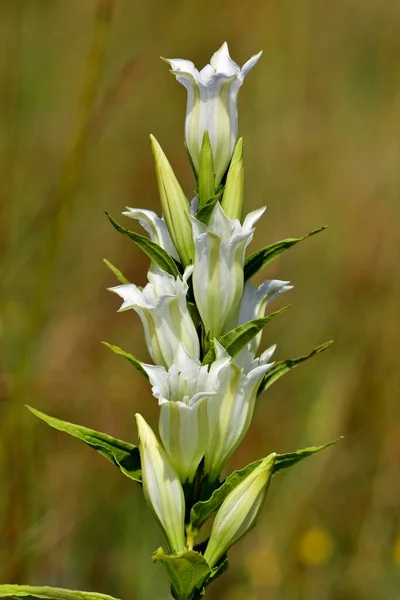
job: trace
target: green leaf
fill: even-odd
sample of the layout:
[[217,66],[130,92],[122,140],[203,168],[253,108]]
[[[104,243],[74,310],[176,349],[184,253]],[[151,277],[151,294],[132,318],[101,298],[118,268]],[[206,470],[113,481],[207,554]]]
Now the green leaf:
[[202,145],[199,158],[198,187],[198,191],[199,203],[201,207],[205,205],[207,201],[215,195],[215,181],[213,159],[213,155],[209,135],[206,130],[203,135]]
[[237,141],[227,174],[225,190],[221,201],[221,205],[226,215],[232,219],[242,219],[243,205],[244,179],[243,156],[243,139],[241,138]]
[[129,281],[118,268],[114,266],[111,262],[104,258],[103,261],[106,265],[112,272],[120,283],[125,284],[129,284],[130,282]]
[[322,344],[314,349],[307,355],[292,359],[276,362],[274,366],[267,372],[262,381],[258,391],[258,395],[270,387],[272,384],[289,371],[309,359],[327,349],[334,341],[330,340]]
[[[191,508],[190,519],[193,528],[199,530],[208,519],[221,505],[229,493],[234,489],[262,463],[263,458],[248,465],[242,469],[233,472],[227,478],[212,494],[208,500],[198,502]],[[281,471],[294,465],[298,462],[336,443],[343,438],[339,438],[321,446],[309,447],[295,452],[284,454],[276,454],[273,472],[274,476]]]
[[259,460],[246,466],[243,469],[235,471],[229,475],[225,481],[212,493],[211,497],[207,500],[197,502],[192,508],[190,514],[190,521],[194,530],[199,530],[207,520],[221,505],[229,493],[239,485],[263,460]]
[[153,242],[148,238],[146,237],[131,231],[121,226],[106,212],[106,216],[117,231],[127,236],[139,246],[150,258],[153,261],[163,270],[177,278],[180,274],[173,257],[157,244]]
[[188,148],[186,142],[184,142],[184,147],[190,164],[194,175],[197,183],[198,180],[198,177],[195,166],[194,164]]
[[222,190],[216,194],[208,199],[203,206],[201,206],[195,215],[196,219],[202,222],[207,225],[211,216],[215,206],[222,196]]
[[200,597],[203,588],[206,581],[211,574],[211,570],[208,564],[201,554],[195,551],[187,551],[183,553],[175,555],[167,555],[161,547],[154,554],[152,558],[154,562],[159,562],[165,566],[172,582],[171,589],[172,596],[177,600],[194,600]]
[[139,448],[131,444],[108,435],[88,428],[54,418],[27,405],[28,409],[36,416],[55,429],[62,431],[82,441],[90,447],[97,451],[120,469],[122,473],[135,482],[141,483],[141,468]]
[[288,238],[265,247],[246,258],[244,266],[244,280],[246,281],[267,265],[281,254],[298,243],[326,229],[325,225],[300,238]]
[[219,576],[225,572],[227,570],[228,566],[228,556],[224,555],[220,561],[212,570],[205,584],[207,586]]
[[53,600],[117,600],[109,595],[93,592],[85,592],[44,586],[12,585],[4,584],[0,586],[0,598],[29,598]]
[[281,454],[277,454],[274,465],[273,476],[281,471],[294,465],[300,461],[314,454],[319,452],[324,449],[335,444],[339,441],[343,439],[343,436],[331,441],[324,445],[320,446],[308,447],[291,453]]
[[[276,311],[265,317],[258,318],[245,323],[230,331],[226,334],[218,339],[218,341],[227,351],[232,357],[238,354],[241,349],[248,343],[264,328],[266,324],[278,315],[287,310],[291,306],[289,305]],[[203,360],[203,365],[211,364],[215,359],[215,348],[212,346],[208,351]]]
[[103,341],[102,344],[107,347],[111,350],[116,354],[124,357],[148,380],[149,378],[140,361],[135,358],[132,354],[126,352],[119,347],[108,343]]

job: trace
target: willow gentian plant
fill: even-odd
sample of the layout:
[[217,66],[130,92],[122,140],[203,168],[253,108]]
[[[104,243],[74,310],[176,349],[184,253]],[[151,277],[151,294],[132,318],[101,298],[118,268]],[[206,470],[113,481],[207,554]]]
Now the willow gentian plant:
[[[257,223],[266,208],[255,210],[243,218],[243,142],[238,137],[237,101],[239,89],[262,53],[256,54],[241,68],[232,60],[226,42],[213,56],[209,64],[199,72],[191,61],[178,59],[167,60],[175,77],[187,90],[185,133],[186,150],[195,176],[196,196],[189,202],[161,146],[152,135],[151,142],[161,202],[162,217],[144,208],[127,208],[123,215],[139,222],[148,236],[129,231],[107,215],[112,225],[141,248],[150,260],[147,285],[142,288],[127,280],[118,269],[106,261],[119,283],[109,289],[123,300],[119,311],[135,310],[141,320],[151,363],[141,361],[117,346],[106,344],[113,352],[126,358],[148,381],[159,408],[158,434],[154,432],[143,416],[136,414],[139,444],[135,445],[87,428],[62,421],[31,408],[33,413],[53,427],[78,438],[110,460],[126,476],[139,485],[164,534],[165,545],[154,553],[153,560],[164,565],[170,575],[172,596],[177,600],[195,600],[203,596],[208,585],[228,567],[228,552],[255,524],[262,508],[273,476],[329,445],[307,448],[286,454],[272,453],[225,477],[222,472],[249,429],[258,397],[285,373],[326,348],[330,343],[322,344],[307,355],[289,360],[272,361],[275,345],[258,355],[263,327],[285,309],[269,312],[269,306],[277,296],[292,289],[288,281],[267,280],[256,288],[251,281],[252,277],[290,247],[323,229],[319,229],[301,238],[291,238],[276,242],[246,256]],[[77,599],[110,598],[99,594],[23,586],[0,586],[0,596]],[[214,517],[210,537],[200,536],[203,525]]]

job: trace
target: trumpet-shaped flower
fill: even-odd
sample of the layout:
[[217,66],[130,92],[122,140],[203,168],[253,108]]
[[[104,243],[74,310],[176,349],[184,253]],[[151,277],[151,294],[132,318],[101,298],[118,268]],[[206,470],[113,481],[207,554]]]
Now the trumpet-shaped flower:
[[133,219],[138,220],[141,225],[149,235],[151,240],[165,250],[175,259],[179,261],[180,258],[176,249],[173,243],[164,219],[157,216],[155,212],[143,209],[138,209],[127,207],[127,210],[122,213],[123,215]]
[[166,536],[170,549],[174,553],[184,552],[186,548],[184,531],[185,503],[182,485],[164,450],[149,426],[140,414],[136,414],[136,418],[139,436],[140,453],[141,461],[143,490],[147,502],[154,512]]
[[231,491],[218,510],[212,529],[210,538],[204,556],[210,567],[214,567],[231,546],[241,538],[254,526],[262,508],[267,494],[274,466],[276,454],[273,453],[262,461],[247,478]]
[[[236,314],[231,318],[228,329],[232,329],[247,322],[264,316],[268,306],[276,297],[282,293],[294,288],[290,285],[288,281],[272,280],[266,280],[256,289],[251,282],[247,282],[244,287],[242,298]],[[243,365],[254,359],[261,341],[262,333],[260,331],[236,356],[234,361],[238,364]]]
[[141,319],[144,329],[147,346],[150,354],[155,363],[168,367],[173,364],[176,352],[180,343],[184,346],[189,354],[198,358],[200,351],[199,341],[195,326],[187,308],[186,295],[188,289],[187,280],[192,271],[193,267],[188,267],[185,271],[183,279],[177,279],[153,265],[148,274],[149,283],[142,290],[134,284],[126,284],[113,287],[109,290],[117,294],[124,300],[119,312],[131,309],[135,310]]
[[198,310],[206,330],[210,333],[211,338],[218,337],[223,331],[226,323],[238,308],[243,291],[244,279],[243,270],[245,251],[253,236],[254,225],[264,212],[264,208],[248,213],[242,226],[238,219],[231,219],[227,217],[221,205],[217,202],[210,219],[209,225],[206,225],[194,217],[191,217],[192,222],[195,250],[195,256],[193,276],[193,289]]
[[162,442],[182,482],[193,480],[199,465],[205,453],[208,442],[208,424],[207,403],[212,401],[218,390],[220,374],[230,360],[230,356],[225,356],[213,363],[209,369],[187,353],[184,347],[180,346],[177,352],[174,364],[167,371],[163,366],[141,364],[149,377],[153,394],[158,400],[160,407],[159,431]]
[[246,76],[257,62],[263,52],[260,52],[248,60],[241,68],[231,59],[226,41],[222,46],[212,57],[209,64],[199,72],[191,61],[183,59],[167,59],[176,78],[188,91],[185,127],[185,139],[192,161],[197,172],[199,168],[199,161],[204,132],[208,132],[213,152],[213,157],[216,187],[219,184],[230,162],[238,137],[238,121],[237,100],[238,92],[243,83]]
[[244,368],[235,363],[226,351],[217,342],[215,343],[217,360],[229,359],[220,373],[219,378],[220,384],[216,396],[208,403],[209,433],[209,439],[205,455],[204,469],[210,481],[217,480],[225,463],[236,449],[246,434],[252,419],[258,389],[265,374],[275,363],[268,363],[275,349],[275,345],[268,349],[258,358],[253,360]]

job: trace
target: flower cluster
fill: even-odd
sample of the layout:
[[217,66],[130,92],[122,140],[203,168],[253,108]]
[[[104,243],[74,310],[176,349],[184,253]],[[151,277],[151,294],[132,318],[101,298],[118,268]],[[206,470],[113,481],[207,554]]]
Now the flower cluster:
[[[320,228],[301,238],[290,238],[273,243],[246,257],[246,252],[264,208],[251,212],[243,220],[243,142],[238,137],[237,96],[245,77],[259,59],[261,53],[254,56],[241,68],[232,60],[226,42],[213,56],[209,64],[199,72],[189,60],[168,59],[173,73],[188,93],[185,129],[186,146],[196,181],[196,195],[189,203],[162,148],[152,135],[151,139],[162,210],[162,217],[149,210],[129,208],[122,214],[139,222],[148,236],[127,230],[108,216],[113,226],[136,243],[151,260],[144,289],[130,282],[117,268],[105,261],[121,284],[109,289],[123,300],[119,311],[135,310],[142,322],[151,364],[140,361],[117,346],[105,344],[112,350],[128,359],[148,380],[159,406],[159,437],[155,434],[142,416],[136,415],[140,447],[106,434],[55,418],[30,407],[31,412],[51,426],[81,440],[105,457],[132,481],[142,485],[145,497],[164,532],[168,547],[167,552],[159,547],[152,559],[165,565],[171,580],[171,592],[175,600],[198,600],[204,596],[206,586],[227,567],[227,550],[254,526],[264,503],[272,476],[335,442],[307,448],[286,454],[272,454],[220,479],[226,464],[248,431],[258,395],[294,367],[327,348],[330,342],[320,345],[307,355],[271,363],[275,345],[258,355],[263,327],[283,309],[271,313],[266,309],[277,296],[291,289],[288,281],[267,280],[256,288],[250,281],[253,276],[290,247],[324,229]],[[107,596],[48,587],[0,585],[0,597],[65,598],[80,600],[84,597],[112,598]],[[209,538],[196,545],[200,529],[215,514]]]
[[[121,312],[132,308],[142,320],[148,350],[154,364],[141,363],[159,405],[159,441],[142,416],[137,415],[144,493],[165,533],[170,553],[179,553],[192,548],[191,540],[185,536],[188,529],[190,508],[200,499],[207,499],[218,486],[223,468],[244,437],[250,425],[258,391],[263,380],[274,364],[271,360],[275,346],[256,357],[261,335],[260,323],[271,300],[290,288],[287,281],[268,280],[256,289],[245,277],[245,253],[253,237],[255,225],[266,209],[262,208],[249,213],[241,222],[243,203],[243,174],[242,143],[238,138],[237,95],[245,77],[258,60],[261,53],[254,56],[241,68],[231,59],[226,42],[200,73],[189,60],[168,59],[176,79],[186,87],[188,95],[185,130],[186,145],[196,174],[197,196],[189,203],[159,143],[151,137],[163,214],[162,218],[148,210],[128,208],[124,215],[139,221],[155,245],[177,266],[176,274],[161,267],[158,255],[154,254],[148,274],[148,284],[142,289],[130,282],[110,289],[122,298]],[[204,557],[212,569],[231,546],[250,528],[258,515],[269,484],[274,461],[272,454],[235,491],[228,495],[219,510]]]

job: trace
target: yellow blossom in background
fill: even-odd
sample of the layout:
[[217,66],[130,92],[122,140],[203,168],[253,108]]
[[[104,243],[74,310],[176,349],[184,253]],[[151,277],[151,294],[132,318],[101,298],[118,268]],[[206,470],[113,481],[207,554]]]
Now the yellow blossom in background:
[[393,553],[394,557],[394,561],[400,566],[400,537],[398,537],[395,542],[394,547]]
[[298,558],[301,563],[308,566],[322,566],[330,560],[334,550],[334,544],[332,536],[325,528],[315,527],[307,530],[300,538],[297,549]]

